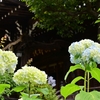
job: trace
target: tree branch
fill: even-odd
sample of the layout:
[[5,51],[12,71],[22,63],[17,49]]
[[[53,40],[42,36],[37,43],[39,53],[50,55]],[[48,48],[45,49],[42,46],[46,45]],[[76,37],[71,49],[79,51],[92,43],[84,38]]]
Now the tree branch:
[[11,47],[17,44],[22,41],[22,36],[21,36],[15,41],[10,43],[1,50],[4,50],[9,49]]

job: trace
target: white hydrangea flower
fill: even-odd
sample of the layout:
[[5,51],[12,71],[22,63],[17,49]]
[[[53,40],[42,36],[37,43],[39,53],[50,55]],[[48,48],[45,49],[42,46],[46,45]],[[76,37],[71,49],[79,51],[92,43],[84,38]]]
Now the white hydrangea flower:
[[83,52],[85,48],[84,45],[80,44],[82,43],[77,42],[73,42],[69,47],[68,52],[69,50],[69,54],[70,53],[73,55],[79,55]]
[[72,43],[69,47],[69,50],[68,50],[70,54],[70,59],[71,63],[77,64],[80,63],[90,63],[88,62],[93,61],[97,63],[98,64],[100,64],[100,44],[91,40],[87,39],[83,39],[85,40],[80,40],[82,41]]
[[81,62],[81,57],[79,55],[78,57],[76,56],[70,55],[70,59],[71,63],[76,64],[82,63]]
[[100,44],[96,42],[95,41],[94,46],[100,48]]
[[94,45],[94,41],[93,41],[89,39],[85,39],[83,41],[83,39],[78,42],[81,44],[80,47],[81,45],[85,47],[85,49],[93,45]]
[[18,71],[14,73],[14,75],[13,80],[14,80],[16,84],[21,85],[23,84],[24,85],[29,83],[30,81],[31,85],[34,84],[32,85],[39,84],[45,84],[47,81],[47,74],[43,71],[42,71],[37,68],[33,66],[29,66],[25,65],[25,66],[21,68],[23,69],[16,70]]
[[9,73],[13,73],[15,71],[17,63],[18,63],[18,59],[17,61],[18,57],[11,51],[3,51],[3,53],[2,58],[5,64],[6,69]]
[[88,48],[83,52],[82,57],[82,61],[85,62],[89,63],[89,61],[94,61],[99,64],[100,64],[100,48],[94,46],[90,46],[92,47]]
[[16,69],[17,61],[17,56],[11,51],[4,51],[0,49],[0,73],[2,74],[6,72],[7,71],[9,73],[14,73],[15,69]]

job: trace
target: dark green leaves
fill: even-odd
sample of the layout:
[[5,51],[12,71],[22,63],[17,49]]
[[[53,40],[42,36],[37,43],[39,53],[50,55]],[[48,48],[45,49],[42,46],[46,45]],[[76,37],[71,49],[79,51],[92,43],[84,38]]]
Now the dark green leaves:
[[[48,30],[51,30],[56,29],[59,34],[63,36],[69,36],[69,37],[73,35],[76,32],[83,32],[84,28],[85,27],[82,27],[84,21],[88,19],[91,19],[93,15],[86,9],[89,7],[86,7],[87,5],[85,1],[83,0],[21,0],[21,1],[26,3],[26,5],[28,5],[31,12],[33,12],[35,14],[34,19],[39,21],[38,27],[42,28],[42,29],[44,28]],[[91,9],[95,8],[94,7],[94,6],[92,7],[91,5]],[[86,6],[83,6],[84,2]],[[90,1],[94,1],[96,0],[92,0]],[[96,3],[94,2],[93,2],[94,4]]]

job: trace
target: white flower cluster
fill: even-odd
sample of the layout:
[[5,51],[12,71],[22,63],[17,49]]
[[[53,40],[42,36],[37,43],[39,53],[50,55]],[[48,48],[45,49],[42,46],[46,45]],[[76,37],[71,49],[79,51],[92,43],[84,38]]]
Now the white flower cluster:
[[16,84],[21,85],[25,85],[29,83],[30,81],[31,85],[40,84],[45,84],[47,81],[47,74],[43,71],[42,71],[37,68],[33,66],[29,66],[25,65],[25,66],[21,68],[23,69],[16,70],[18,71],[14,73],[14,75],[13,79]]
[[90,63],[88,62],[93,61],[97,63],[98,64],[100,64],[100,44],[89,39],[83,39],[85,40],[81,40],[78,42],[73,42],[69,47],[68,51],[70,54],[70,59],[71,63],[75,64],[84,63]]
[[2,74],[6,72],[7,71],[9,73],[14,73],[14,72],[16,68],[17,62],[18,64],[17,56],[11,51],[4,51],[0,49],[0,73]]

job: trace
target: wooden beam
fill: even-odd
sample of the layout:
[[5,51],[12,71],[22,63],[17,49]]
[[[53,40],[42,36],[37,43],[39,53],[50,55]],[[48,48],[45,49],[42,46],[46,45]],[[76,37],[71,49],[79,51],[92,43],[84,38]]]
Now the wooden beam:
[[26,7],[25,3],[22,2],[18,0],[6,0],[12,3],[20,5]]

